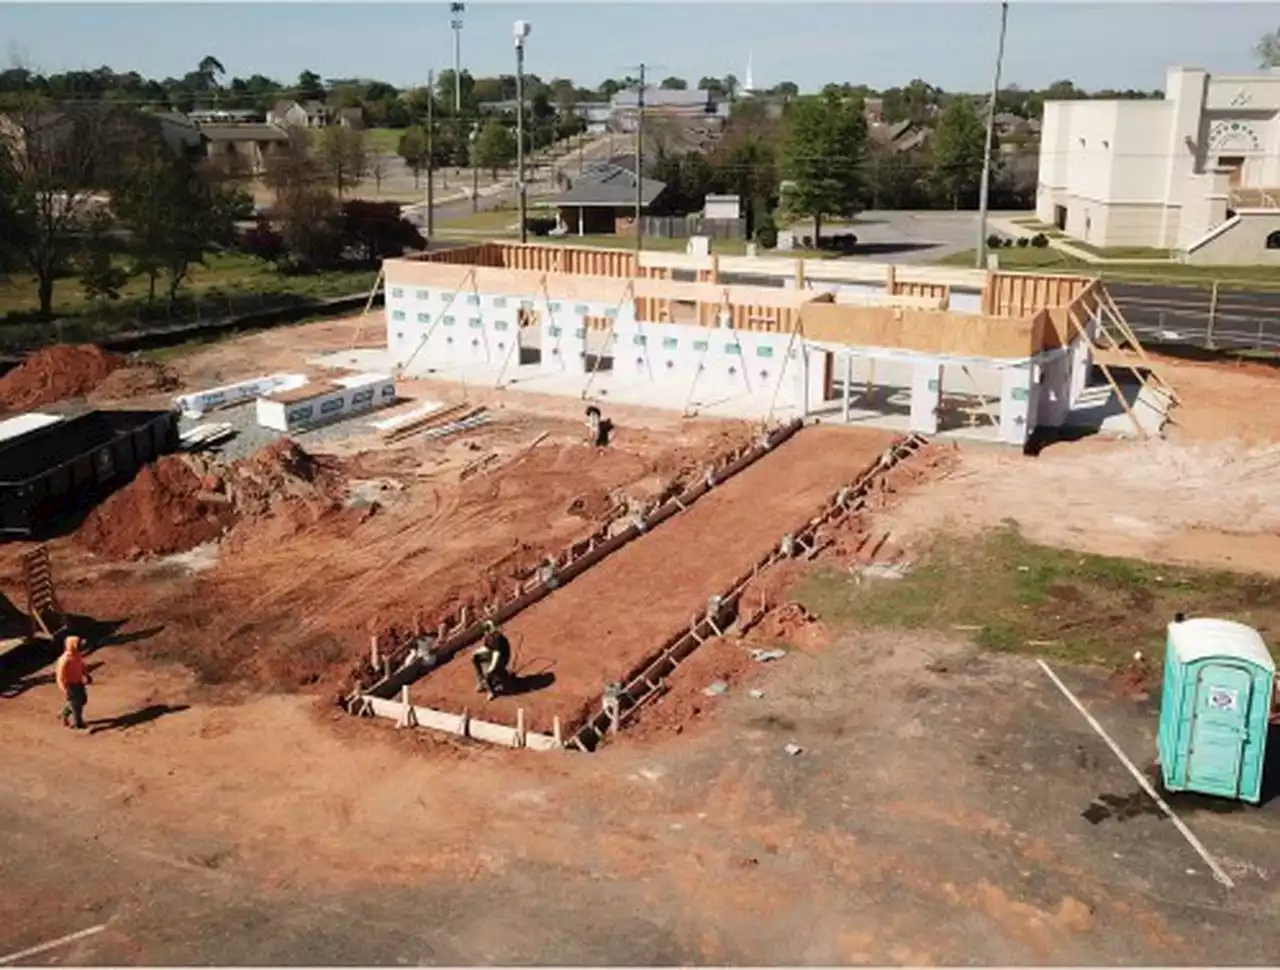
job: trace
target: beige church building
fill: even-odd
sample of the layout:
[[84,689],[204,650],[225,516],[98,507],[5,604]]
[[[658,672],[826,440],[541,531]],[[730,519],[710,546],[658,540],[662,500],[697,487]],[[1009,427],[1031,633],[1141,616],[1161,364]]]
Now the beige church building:
[[1049,101],[1044,106],[1037,193],[1037,217],[1079,240],[1098,247],[1154,247],[1174,250],[1189,263],[1248,265],[1273,262],[1280,266],[1280,69],[1256,75],[1212,75],[1199,68],[1179,67],[1168,70],[1163,100]]

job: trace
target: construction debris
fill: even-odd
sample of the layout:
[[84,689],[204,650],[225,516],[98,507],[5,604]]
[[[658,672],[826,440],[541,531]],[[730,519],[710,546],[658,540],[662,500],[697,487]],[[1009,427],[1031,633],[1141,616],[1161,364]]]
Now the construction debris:
[[180,433],[179,437],[180,447],[186,451],[197,451],[215,446],[235,436],[237,432],[232,424],[225,422],[198,425]]
[[765,663],[780,659],[786,656],[786,651],[782,649],[753,649],[751,652],[752,659],[759,663]]

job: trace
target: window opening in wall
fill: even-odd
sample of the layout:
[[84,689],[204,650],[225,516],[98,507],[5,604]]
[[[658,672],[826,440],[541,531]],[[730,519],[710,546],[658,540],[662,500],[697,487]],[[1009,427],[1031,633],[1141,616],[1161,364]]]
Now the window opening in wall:
[[1266,237],[1265,248],[1269,250],[1280,250],[1280,229],[1272,232]]

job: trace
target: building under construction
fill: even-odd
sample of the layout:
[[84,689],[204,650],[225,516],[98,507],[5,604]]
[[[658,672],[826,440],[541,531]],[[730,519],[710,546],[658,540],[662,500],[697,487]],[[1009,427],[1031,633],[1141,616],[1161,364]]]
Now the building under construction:
[[[1131,363],[1142,350],[1100,281],[1083,277],[881,265],[859,262],[624,252],[492,242],[384,262],[388,353],[399,376],[444,379],[720,416],[784,420],[799,417],[931,434],[939,432],[1024,446],[1036,432],[1091,421],[1144,437],[1161,429],[1173,394],[1142,370],[1128,366],[1123,380],[1097,351],[1125,351]],[[1096,364],[1102,379],[1090,382]]]

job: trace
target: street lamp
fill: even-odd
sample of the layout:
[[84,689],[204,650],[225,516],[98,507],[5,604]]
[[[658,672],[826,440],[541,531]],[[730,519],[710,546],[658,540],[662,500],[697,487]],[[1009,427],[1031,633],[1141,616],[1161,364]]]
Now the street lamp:
[[523,83],[524,65],[524,50],[525,40],[531,32],[531,26],[527,21],[519,20],[513,24],[514,43],[516,54],[517,147],[517,180],[518,208],[521,244],[527,243],[526,209],[527,203],[524,169],[524,87]]
[[450,6],[451,18],[451,28],[454,34],[454,58],[455,116],[461,116],[461,76],[460,36],[463,25],[462,15],[465,11],[465,2],[452,2]]

